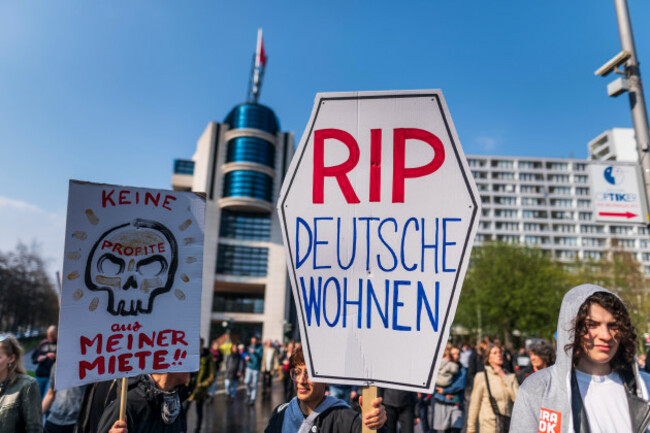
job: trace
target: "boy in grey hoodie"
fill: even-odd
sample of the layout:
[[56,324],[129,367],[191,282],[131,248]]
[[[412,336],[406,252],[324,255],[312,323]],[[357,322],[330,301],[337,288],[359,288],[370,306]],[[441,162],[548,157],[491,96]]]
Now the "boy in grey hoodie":
[[537,432],[558,433],[593,433],[611,431],[626,431],[636,433],[644,433],[650,423],[650,411],[648,391],[650,387],[650,375],[640,372],[634,358],[636,336],[625,307],[618,297],[607,290],[598,286],[586,284],[574,288],[567,293],[563,299],[557,326],[557,360],[553,366],[539,371],[528,377],[520,387],[513,410],[510,432],[517,433]]

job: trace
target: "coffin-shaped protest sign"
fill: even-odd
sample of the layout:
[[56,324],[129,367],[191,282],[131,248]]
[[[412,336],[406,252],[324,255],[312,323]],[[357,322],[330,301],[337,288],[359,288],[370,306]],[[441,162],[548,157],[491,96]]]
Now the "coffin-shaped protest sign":
[[282,186],[278,208],[307,366],[312,381],[380,386],[431,393],[435,385],[435,374],[451,327],[480,215],[479,195],[468,166],[441,91],[440,90],[317,94],[311,117]]
[[193,193],[139,188],[70,181],[59,326],[57,387],[61,388],[147,373],[197,370],[199,365],[199,339],[205,199]]

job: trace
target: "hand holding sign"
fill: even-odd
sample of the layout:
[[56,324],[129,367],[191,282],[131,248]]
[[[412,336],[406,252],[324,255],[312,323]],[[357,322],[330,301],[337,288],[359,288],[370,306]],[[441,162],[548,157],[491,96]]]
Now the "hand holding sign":
[[205,200],[195,194],[175,191],[160,191],[71,181],[70,188],[66,237],[66,255],[62,293],[59,344],[59,364],[68,368],[57,369],[57,387],[62,388],[97,381],[152,372],[189,371],[198,369],[198,346],[192,343],[199,335],[200,298],[202,287],[202,249]]
[[283,184],[278,207],[307,366],[313,381],[381,386],[431,393],[439,356],[450,330],[480,213],[479,195],[463,154],[441,91],[426,91],[344,93],[317,95],[312,115]]

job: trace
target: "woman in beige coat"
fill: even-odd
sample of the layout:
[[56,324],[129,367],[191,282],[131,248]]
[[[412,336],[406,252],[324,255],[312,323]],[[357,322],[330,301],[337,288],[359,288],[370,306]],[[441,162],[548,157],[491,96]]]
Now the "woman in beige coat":
[[[518,389],[518,383],[514,374],[506,374],[502,367],[503,363],[503,349],[495,344],[489,344],[484,355],[485,365],[491,393],[496,402],[501,415],[510,416]],[[467,433],[477,433],[477,418],[481,433],[496,433],[496,416],[490,403],[488,391],[486,384],[486,374],[478,371],[474,379],[473,389],[471,394],[467,422]]]

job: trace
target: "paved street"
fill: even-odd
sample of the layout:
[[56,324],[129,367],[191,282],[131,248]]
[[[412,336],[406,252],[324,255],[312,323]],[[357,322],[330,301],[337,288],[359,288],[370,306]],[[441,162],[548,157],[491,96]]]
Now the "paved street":
[[[219,385],[217,394],[213,400],[205,402],[203,425],[200,431],[204,433],[263,433],[273,409],[278,405],[284,402],[283,397],[282,383],[278,380],[273,381],[272,393],[268,396],[262,398],[261,391],[261,382],[258,389],[258,399],[253,407],[245,403],[246,393],[244,385],[239,385],[236,397],[231,403],[225,394],[223,378],[219,378]],[[195,402],[191,404],[188,415],[188,432],[194,432],[196,424]]]
[[[266,398],[261,398],[261,382],[258,390],[260,391],[258,400],[253,407],[245,403],[246,393],[244,385],[240,385],[235,400],[230,402],[226,396],[224,390],[223,379],[220,378],[218,392],[212,402],[205,401],[203,426],[200,432],[205,433],[263,433],[272,412],[275,407],[283,402],[282,382],[278,380],[273,381],[273,392]],[[188,432],[194,432],[196,424],[195,406],[191,406],[188,415]],[[422,433],[420,425],[414,428],[415,433]]]

